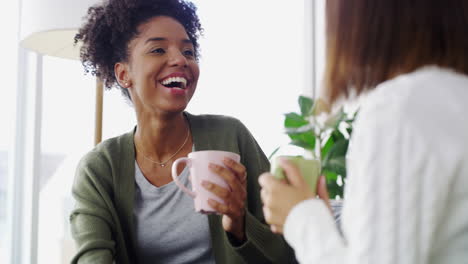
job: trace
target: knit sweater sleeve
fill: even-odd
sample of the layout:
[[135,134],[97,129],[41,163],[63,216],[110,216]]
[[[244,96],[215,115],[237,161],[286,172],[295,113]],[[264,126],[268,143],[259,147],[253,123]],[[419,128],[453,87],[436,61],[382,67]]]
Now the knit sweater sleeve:
[[379,263],[383,264],[402,263],[428,263],[431,256],[431,249],[438,226],[438,217],[444,214],[444,204],[450,189],[449,181],[440,176],[449,173],[441,164],[442,160],[436,141],[439,136],[443,136],[437,128],[438,121],[428,122],[424,118],[425,112],[436,119],[443,118],[442,114],[430,114],[429,107],[418,105],[418,110],[408,102],[401,103],[397,100],[387,97],[391,103],[378,103],[366,108],[362,108],[355,128],[347,159],[348,169],[348,178],[345,194],[342,219],[343,236],[338,232],[330,213],[321,200],[314,199],[305,201],[297,205],[288,216],[285,225],[285,238],[292,246],[300,263]]
[[248,263],[296,263],[293,251],[281,235],[273,234],[268,225],[265,223],[260,196],[260,188],[258,182],[258,176],[262,173],[268,171],[270,165],[268,160],[258,144],[254,138],[244,125],[240,121],[236,121],[238,134],[238,139],[241,156],[241,162],[246,166],[247,172],[247,207],[245,219],[245,229],[247,242],[239,247],[234,248],[243,258]]
[[110,183],[106,182],[102,176],[109,174],[110,169],[106,170],[106,166],[103,158],[98,152],[92,151],[83,158],[78,165],[72,190],[73,197],[76,199],[75,207],[71,214],[70,218],[71,232],[77,246],[77,251],[71,263],[112,263],[114,258],[115,250],[115,244],[112,233],[115,228],[112,218],[112,212],[109,210],[111,202],[108,192],[110,188]]

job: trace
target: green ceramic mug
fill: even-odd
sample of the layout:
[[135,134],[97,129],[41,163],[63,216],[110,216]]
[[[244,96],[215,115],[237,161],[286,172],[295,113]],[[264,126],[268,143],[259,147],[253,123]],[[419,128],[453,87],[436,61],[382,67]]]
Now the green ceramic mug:
[[301,156],[277,156],[273,161],[271,165],[271,172],[275,178],[280,179],[286,179],[286,177],[283,169],[279,166],[278,161],[279,158],[283,158],[288,160],[295,164],[299,169],[305,181],[315,195],[317,182],[320,172],[320,161],[315,159],[306,159]]

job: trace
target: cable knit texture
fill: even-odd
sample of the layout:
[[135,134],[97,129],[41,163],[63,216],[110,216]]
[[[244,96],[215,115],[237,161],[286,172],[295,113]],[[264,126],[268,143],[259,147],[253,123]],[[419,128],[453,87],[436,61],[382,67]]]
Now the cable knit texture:
[[302,263],[369,263],[389,264],[402,263],[406,264],[429,263],[468,263],[468,76],[431,65],[381,84],[364,98],[355,127],[347,158],[348,176],[342,215],[343,237],[339,232],[330,213],[321,200],[307,200],[294,207],[285,222],[285,237],[295,250],[298,260]]

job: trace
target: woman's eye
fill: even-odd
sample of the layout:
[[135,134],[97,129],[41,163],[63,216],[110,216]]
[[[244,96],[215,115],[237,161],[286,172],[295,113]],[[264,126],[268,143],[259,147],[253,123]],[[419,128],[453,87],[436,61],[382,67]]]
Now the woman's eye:
[[151,53],[162,54],[166,53],[164,52],[166,51],[162,48],[158,48],[151,50]]
[[190,57],[194,57],[194,55],[195,55],[193,50],[187,50],[183,51],[184,56]]

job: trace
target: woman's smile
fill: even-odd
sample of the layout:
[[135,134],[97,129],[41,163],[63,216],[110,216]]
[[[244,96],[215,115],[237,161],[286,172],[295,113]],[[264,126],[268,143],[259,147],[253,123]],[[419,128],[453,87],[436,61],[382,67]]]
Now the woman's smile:
[[185,95],[191,87],[192,81],[188,78],[186,74],[181,72],[175,72],[166,76],[159,81],[159,85],[160,84],[166,88],[171,93],[169,94],[178,95]]

